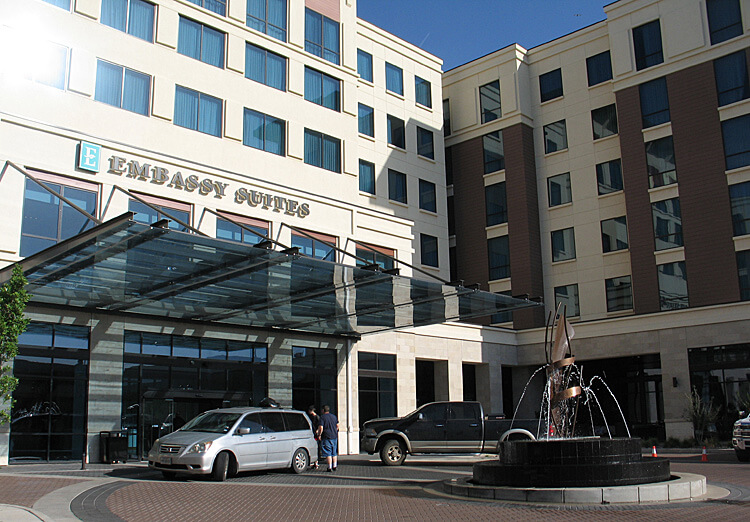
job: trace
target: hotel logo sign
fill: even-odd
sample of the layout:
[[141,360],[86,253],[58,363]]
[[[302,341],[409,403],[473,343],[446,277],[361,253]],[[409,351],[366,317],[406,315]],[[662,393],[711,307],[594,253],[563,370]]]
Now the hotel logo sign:
[[78,157],[78,163],[77,165],[79,169],[98,173],[100,169],[101,146],[97,145],[85,141],[81,141],[79,146]]

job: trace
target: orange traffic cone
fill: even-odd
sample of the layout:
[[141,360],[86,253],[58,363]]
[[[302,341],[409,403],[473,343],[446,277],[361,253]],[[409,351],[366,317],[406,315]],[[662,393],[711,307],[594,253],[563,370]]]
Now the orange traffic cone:
[[658,456],[657,454],[656,447],[654,446],[652,446],[652,457],[656,457]]
[[707,456],[706,448],[704,445],[702,449],[701,462],[706,462],[708,461]]

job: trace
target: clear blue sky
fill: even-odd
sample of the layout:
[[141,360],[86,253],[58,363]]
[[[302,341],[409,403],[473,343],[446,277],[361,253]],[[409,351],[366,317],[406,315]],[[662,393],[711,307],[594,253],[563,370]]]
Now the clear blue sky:
[[444,60],[443,70],[448,70],[514,43],[529,49],[605,19],[603,7],[616,0],[357,0],[358,16],[413,44],[420,47]]

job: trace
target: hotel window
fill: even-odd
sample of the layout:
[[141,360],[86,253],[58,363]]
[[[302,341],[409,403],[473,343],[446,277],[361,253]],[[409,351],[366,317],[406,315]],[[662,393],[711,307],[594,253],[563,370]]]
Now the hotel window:
[[686,308],[689,306],[687,280],[685,261],[680,261],[657,266],[660,304],[660,309],[663,311]]
[[321,72],[305,67],[305,99],[319,105],[336,111],[340,111],[340,81],[337,79]]
[[405,204],[408,204],[407,189],[407,180],[405,174],[388,168],[388,182],[389,200]]
[[305,129],[304,134],[304,163],[337,173],[341,173],[341,143],[339,139],[309,129]]
[[339,23],[306,7],[305,14],[305,51],[337,65],[340,63],[339,38]]
[[677,181],[676,169],[672,135],[663,138],[645,143],[649,188],[660,187],[678,182]]
[[598,194],[602,195],[623,190],[623,183],[621,169],[621,159],[617,159],[602,163],[596,165],[596,169],[598,189]]
[[178,85],[175,94],[174,124],[180,126],[218,137],[221,137],[222,121],[222,100]]
[[373,62],[372,55],[358,48],[357,53],[357,71],[361,78],[371,83],[373,82]]
[[46,41],[34,41],[34,55],[33,59],[45,65],[42,67],[36,67],[29,65],[27,70],[24,71],[24,77],[34,82],[53,87],[61,90],[65,89],[68,66],[68,48],[58,44]]
[[555,309],[557,309],[558,303],[562,305],[560,309],[567,317],[576,317],[580,316],[579,299],[578,284],[571,284],[554,288],[555,298]]
[[434,183],[421,179],[419,181],[419,208],[431,212],[437,212],[436,203],[436,187]]
[[483,151],[484,173],[486,174],[505,169],[504,156],[504,151],[501,131],[496,131],[483,136]]
[[172,217],[176,218],[190,226],[191,212],[191,205],[186,203],[163,199],[145,195],[139,195],[140,198],[157,208],[155,209],[135,199],[130,199],[129,202],[128,210],[135,213],[134,221],[146,224],[151,224],[164,219],[169,219],[169,229],[183,231],[188,231],[187,228],[172,219]]
[[740,291],[740,298],[742,301],[746,301],[750,300],[750,250],[746,250],[737,252],[737,261],[739,281]]
[[507,209],[506,186],[504,182],[494,184],[485,186],[486,227],[508,222]]
[[568,260],[576,258],[576,254],[574,230],[572,227],[551,232],[552,254],[552,261],[554,262]]
[[224,48],[225,34],[210,27],[200,23],[181,16],[179,23],[178,45],[177,49],[178,53],[182,54],[219,68],[224,68]]
[[396,66],[386,62],[385,66],[386,78],[386,90],[403,96],[403,70]]
[[714,68],[718,98],[718,105],[721,106],[727,105],[750,97],[750,85],[748,81],[746,51],[740,51],[714,60]]
[[397,379],[396,364],[396,355],[358,352],[359,415],[360,427],[368,420],[375,418],[395,417],[397,413],[396,388]]
[[449,236],[455,235],[455,200],[453,195],[447,197],[447,210],[448,232]]
[[732,185],[729,186],[734,237],[750,234],[750,181]]
[[706,4],[711,44],[716,44],[738,36],[742,35],[743,31],[741,13],[739,0],[707,0]]
[[251,80],[255,81],[282,91],[286,91],[286,79],[287,59],[284,57],[262,48],[246,42],[245,77]]
[[507,235],[489,239],[487,243],[488,253],[489,279],[494,280],[502,279],[510,277],[510,266],[509,243],[509,237]]
[[622,276],[604,280],[605,284],[607,304],[607,312],[613,312],[633,309],[631,276]]
[[444,136],[447,137],[451,135],[451,131],[450,108],[450,104],[448,98],[443,101],[443,114],[444,126],[443,128]]
[[141,0],[103,0],[101,7],[101,15],[100,20],[102,24],[106,25],[149,42],[154,42],[155,5]]
[[548,178],[548,196],[549,206],[553,207],[569,203],[572,201],[572,193],[570,177],[570,173],[565,173]]
[[626,217],[623,216],[601,221],[602,252],[606,253],[620,250],[629,249]]
[[[20,250],[19,256],[27,257],[91,228],[97,225],[78,211],[30,180],[26,178],[23,208]],[[97,217],[98,186],[66,178],[58,177],[32,171],[34,176],[48,187],[69,200],[93,216]]]
[[374,137],[374,112],[373,108],[360,103],[358,106],[358,132],[361,134]]
[[640,85],[639,87],[641,111],[642,115],[642,125],[644,129],[665,123],[670,121],[670,116],[668,94],[666,78],[662,77]]
[[356,250],[356,256],[363,259],[362,260],[358,259],[356,262],[357,266],[364,266],[368,264],[373,265],[377,265],[384,270],[389,270],[394,268],[394,264],[395,250],[371,245],[363,246],[357,245]]
[[563,87],[561,69],[557,69],[539,76],[540,94],[541,102],[544,102],[563,96]]
[[70,9],[70,1],[72,0],[42,0],[45,2],[50,4],[64,9],[69,11]]
[[245,244],[255,245],[264,239],[261,237],[237,225],[240,224],[264,236],[268,236],[269,230],[269,226],[268,222],[242,216],[228,214],[227,219],[217,218],[216,223],[216,236],[217,238]]
[[194,4],[204,8],[215,13],[225,16],[226,14],[226,6],[227,0],[187,0]]
[[593,139],[595,140],[617,134],[618,130],[617,113],[615,104],[614,104],[592,110],[591,115],[592,119]]
[[437,237],[425,234],[420,234],[420,242],[421,264],[426,266],[437,267],[439,266],[438,243]]
[[95,93],[95,100],[133,112],[148,116],[149,112],[151,84],[151,76],[124,67],[98,60]]
[[244,110],[243,135],[243,144],[250,147],[272,153],[281,156],[285,156],[285,139],[286,123],[284,120],[277,118],[246,108]]
[[497,80],[480,87],[479,90],[481,121],[484,124],[502,117],[501,106],[500,87],[498,79]]
[[299,248],[301,254],[317,259],[332,261],[336,261],[336,250],[332,247],[337,245],[337,238],[334,236],[330,236],[318,233],[308,232],[311,237],[305,236],[292,230],[291,242],[291,246]]
[[418,155],[431,159],[434,159],[434,145],[433,132],[424,128],[417,126],[417,151]]
[[652,212],[655,242],[655,251],[684,246],[681,226],[681,216],[679,198],[672,198],[661,201],[652,203]]
[[373,163],[359,159],[359,190],[373,195],[376,193],[375,174],[375,167]]
[[387,115],[387,143],[393,145],[402,149],[406,149],[405,140],[405,125],[403,120],[394,116]]
[[586,59],[588,85],[589,87],[600,84],[613,78],[610,53],[608,50],[590,57]]
[[722,131],[724,146],[726,169],[730,170],[750,165],[750,115],[744,115],[739,117],[723,121],[722,124]]
[[247,10],[246,25],[251,28],[266,34],[278,40],[286,42],[287,38],[287,4],[286,0],[247,0]]
[[658,19],[632,29],[636,65],[636,70],[641,70],[659,64],[663,62],[662,41],[661,36],[660,23]]
[[415,91],[416,103],[417,103],[425,107],[432,108],[431,93],[431,84],[430,82],[419,77],[415,75]]
[[544,133],[545,153],[549,154],[550,153],[566,149],[568,148],[566,125],[566,120],[560,120],[560,121],[546,125],[543,127]]

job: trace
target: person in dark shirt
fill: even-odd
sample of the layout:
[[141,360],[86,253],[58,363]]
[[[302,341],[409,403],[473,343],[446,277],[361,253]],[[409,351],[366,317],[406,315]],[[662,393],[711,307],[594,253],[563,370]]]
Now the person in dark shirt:
[[310,405],[307,410],[308,417],[309,417],[312,424],[312,430],[314,435],[317,442],[318,450],[316,457],[311,464],[314,470],[319,468],[318,460],[320,459],[321,446],[319,433],[318,433],[320,425],[320,418],[316,413],[314,405]]
[[332,472],[337,469],[338,439],[338,427],[339,423],[337,418],[334,414],[330,413],[330,406],[326,405],[323,408],[323,415],[320,416],[320,424],[318,431],[321,441],[322,455],[325,456],[328,467],[327,471]]

